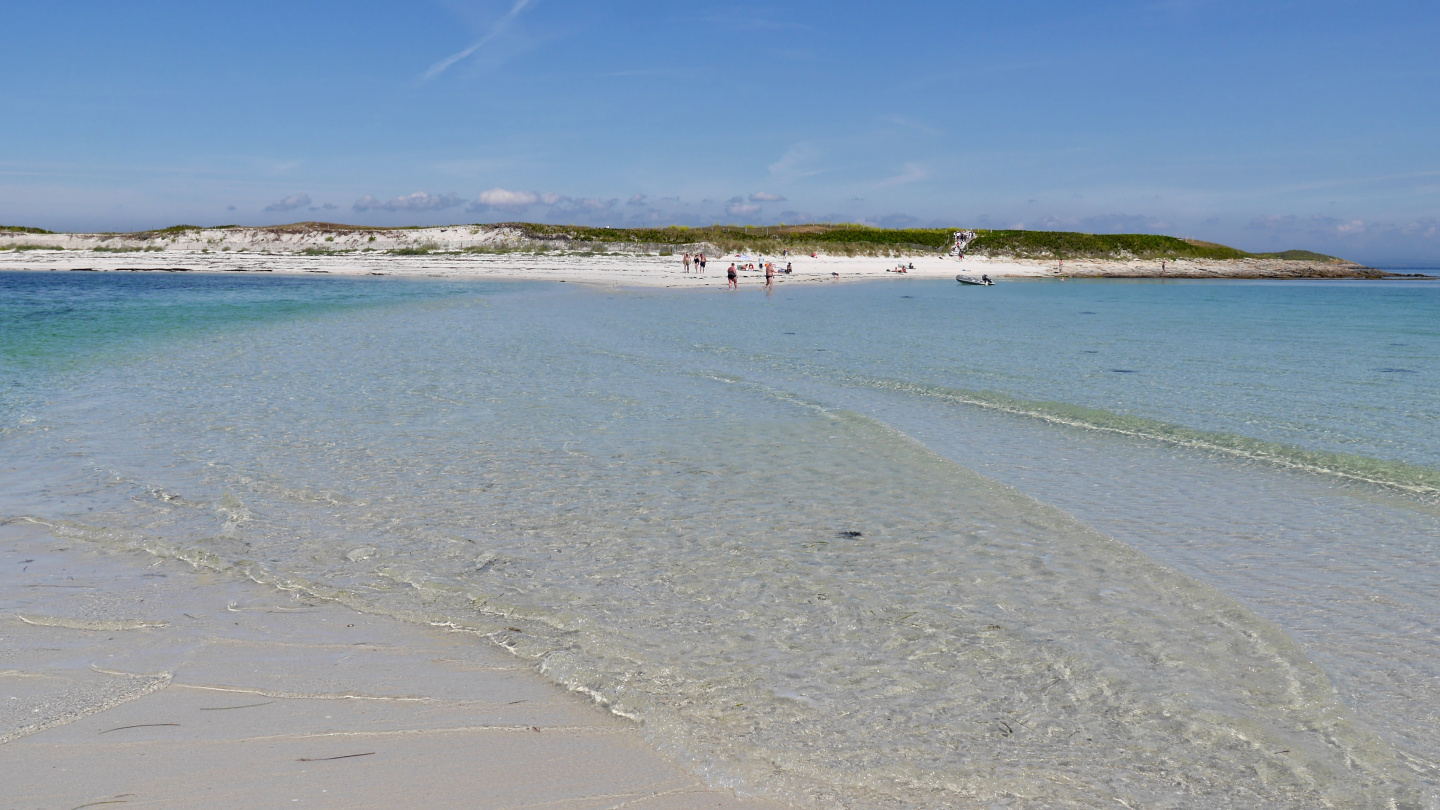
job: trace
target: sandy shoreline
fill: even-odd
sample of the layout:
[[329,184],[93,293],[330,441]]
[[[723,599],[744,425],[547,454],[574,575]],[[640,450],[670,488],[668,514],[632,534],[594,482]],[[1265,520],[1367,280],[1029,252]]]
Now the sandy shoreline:
[[[70,251],[0,252],[0,270],[122,272],[181,272],[295,275],[376,276],[553,281],[631,287],[724,288],[731,257],[710,259],[706,273],[686,272],[678,257],[622,254],[599,255],[538,253],[409,256],[388,254],[317,256],[298,254],[210,254],[182,252],[114,254]],[[897,258],[828,256],[775,259],[793,264],[793,274],[776,274],[776,286],[890,279],[951,279],[960,274],[996,278],[1172,278],[1176,279],[1337,278],[1380,277],[1341,273],[1327,275],[1263,267],[1259,260],[1169,262],[1164,273],[1145,262],[1065,262],[1063,274],[1054,262],[976,258],[961,260],[930,256]],[[739,286],[753,288],[763,285],[762,271],[741,270]],[[904,274],[892,272],[901,262],[913,268]]]
[[[734,258],[710,260],[705,274],[686,273],[679,257],[634,255],[532,254],[527,253],[411,256],[384,254],[313,256],[294,254],[215,254],[185,253],[99,254],[81,251],[33,251],[22,253],[0,253],[0,270],[126,272],[216,272],[291,275],[384,276],[419,278],[478,279],[549,281],[634,287],[726,288],[726,269]],[[890,272],[901,260],[870,257],[836,257],[792,258],[793,274],[777,273],[776,285],[828,283],[878,279],[935,278],[953,279],[957,273],[998,276],[1044,276],[1037,267],[927,257],[905,259],[916,268],[905,274]],[[755,269],[739,273],[739,285],[753,289],[763,285],[763,273]]]
[[[655,246],[572,244],[569,248],[590,247],[606,252],[556,248],[530,240],[514,228],[453,226],[406,230],[199,229],[148,234],[46,234],[0,233],[0,270],[57,270],[109,272],[149,271],[411,276],[415,277],[525,279],[626,286],[724,288],[729,263],[760,265],[761,256],[710,251],[706,275],[684,271],[680,247],[672,256]],[[882,278],[953,278],[958,274],[1004,278],[1104,277],[1115,278],[1383,278],[1390,274],[1353,264],[1252,258],[1227,260],[1191,259],[1167,261],[1132,259],[1059,261],[972,256],[962,260],[931,253],[912,252],[890,256],[805,255],[764,256],[780,268],[793,263],[794,274],[777,276],[777,284],[846,282]],[[741,286],[763,285],[763,272],[747,270],[740,275]],[[914,267],[903,275],[891,271],[901,264]]]
[[5,810],[119,804],[129,807],[366,807],[747,808],[779,807],[709,788],[644,743],[636,727],[541,679],[531,666],[482,638],[360,613],[139,553],[109,553],[64,540],[31,523],[0,525],[0,780]]

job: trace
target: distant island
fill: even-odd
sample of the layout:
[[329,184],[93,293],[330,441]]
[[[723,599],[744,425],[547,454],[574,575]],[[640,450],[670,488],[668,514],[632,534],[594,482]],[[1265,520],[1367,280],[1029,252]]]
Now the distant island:
[[[69,269],[262,270],[252,261],[239,261],[239,256],[289,256],[281,272],[387,273],[374,262],[383,256],[444,258],[450,271],[466,256],[520,254],[552,257],[677,257],[684,253],[706,253],[714,262],[738,255],[853,261],[827,266],[827,277],[839,272],[841,267],[869,268],[880,258],[922,263],[920,275],[954,273],[955,228],[888,229],[855,224],[618,228],[528,223],[510,223],[384,228],[315,222],[274,226],[179,226],[135,233],[55,233],[38,228],[0,227],[0,255],[9,254],[0,267],[14,266],[19,254],[35,251],[63,251],[71,258],[82,252],[99,259],[107,254],[184,254],[193,267],[137,268],[103,261],[99,267],[76,267],[68,260]],[[1199,240],[1151,234],[1094,234],[1052,231],[973,229],[964,249],[965,263],[991,275],[1144,278],[1384,278],[1398,275],[1303,249],[1258,254]],[[303,257],[348,257],[356,261],[317,264],[308,270],[295,262]],[[217,264],[219,254],[232,260]]]

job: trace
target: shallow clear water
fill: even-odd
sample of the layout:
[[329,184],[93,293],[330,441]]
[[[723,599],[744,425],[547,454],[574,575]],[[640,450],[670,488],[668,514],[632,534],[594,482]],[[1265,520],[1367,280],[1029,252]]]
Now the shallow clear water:
[[368,609],[488,633],[559,681],[642,723],[651,740],[718,784],[816,806],[1440,807],[1440,650],[1436,547],[1440,541],[1439,286],[1418,284],[1015,282],[984,289],[910,281],[733,295],[448,282],[4,274],[0,286],[0,517],[38,519],[73,537],[180,557]]

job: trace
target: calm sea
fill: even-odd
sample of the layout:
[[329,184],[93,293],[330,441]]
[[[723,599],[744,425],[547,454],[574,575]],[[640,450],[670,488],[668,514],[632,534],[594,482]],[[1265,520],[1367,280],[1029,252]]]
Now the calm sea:
[[1419,282],[1232,282],[1010,281],[988,289],[914,280],[732,293],[622,290],[518,283],[57,273],[0,273],[0,519],[39,519],[68,537],[171,556],[354,607],[488,634],[556,681],[637,722],[655,744],[716,785],[821,807],[1440,807],[1440,284]]

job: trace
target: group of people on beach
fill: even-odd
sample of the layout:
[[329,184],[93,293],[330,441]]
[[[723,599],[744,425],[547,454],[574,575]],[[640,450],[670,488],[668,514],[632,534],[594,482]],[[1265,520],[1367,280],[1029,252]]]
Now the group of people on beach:
[[[752,262],[747,264],[743,263],[738,269],[736,263],[732,262],[727,270],[728,289],[738,289],[738,271],[743,270],[755,271],[758,267]],[[777,271],[773,262],[762,262],[759,269],[763,269],[765,281],[764,289],[768,291],[773,289],[774,281]],[[793,272],[793,265],[787,261],[785,268],[780,273],[789,274]]]
[[[765,279],[764,289],[772,290],[776,273],[787,274],[793,273],[793,265],[788,261],[783,269],[777,270],[775,263],[762,261],[757,269],[755,262],[741,263],[732,262],[727,270],[728,289],[738,289],[738,273],[743,270],[750,271],[763,270]],[[699,253],[692,254],[686,251],[682,258],[685,273],[690,273],[693,266],[695,272],[703,274],[708,260],[707,254]]]

